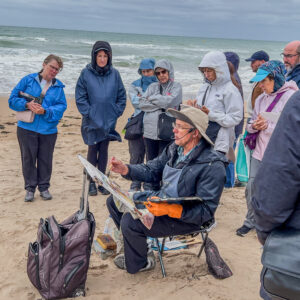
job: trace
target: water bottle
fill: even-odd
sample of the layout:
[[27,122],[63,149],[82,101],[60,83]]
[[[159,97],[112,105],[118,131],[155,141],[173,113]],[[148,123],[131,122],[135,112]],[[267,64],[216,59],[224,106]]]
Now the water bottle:
[[109,236],[113,237],[114,229],[114,223],[110,215],[107,219],[106,219],[104,228],[103,233],[106,234],[111,235]]

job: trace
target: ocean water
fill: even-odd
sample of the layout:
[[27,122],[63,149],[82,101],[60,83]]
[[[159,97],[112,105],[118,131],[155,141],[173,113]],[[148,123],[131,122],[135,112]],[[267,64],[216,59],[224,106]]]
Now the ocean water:
[[269,54],[271,59],[281,59],[280,55],[285,44],[284,42],[256,41],[225,39],[217,39],[194,37],[184,37],[149,35],[94,32],[84,31],[13,27],[0,26],[0,94],[9,94],[13,88],[23,76],[40,70],[45,57],[51,53],[61,56],[64,62],[64,70],[56,76],[65,84],[65,94],[74,96],[76,83],[81,71],[90,61],[90,53],[95,40],[106,40],[111,44],[113,52],[113,66],[119,70],[125,86],[129,87],[130,83],[139,77],[137,71],[140,60],[146,57],[152,57],[156,59],[167,58],[172,62],[175,70],[175,80],[181,83],[183,87],[183,98],[187,99],[195,97],[203,79],[198,69],[199,64],[203,56],[209,51],[215,50],[224,51],[235,51],[240,57],[239,73],[246,95],[250,90],[249,80],[253,75],[249,63],[244,61],[255,51],[264,50]]

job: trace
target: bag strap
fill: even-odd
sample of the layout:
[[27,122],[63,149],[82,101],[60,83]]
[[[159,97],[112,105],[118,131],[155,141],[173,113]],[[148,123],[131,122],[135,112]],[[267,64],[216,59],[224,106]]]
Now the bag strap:
[[208,85],[205,91],[204,95],[202,99],[202,103],[201,105],[202,107],[205,103],[207,92],[209,88],[209,85]]
[[51,81],[47,81],[43,88],[39,97],[42,99],[44,99],[46,93],[49,88],[52,84],[52,83]]
[[280,92],[282,93],[278,93],[275,98],[269,106],[266,111],[267,112],[271,112],[280,99],[281,97],[284,93],[285,92]]

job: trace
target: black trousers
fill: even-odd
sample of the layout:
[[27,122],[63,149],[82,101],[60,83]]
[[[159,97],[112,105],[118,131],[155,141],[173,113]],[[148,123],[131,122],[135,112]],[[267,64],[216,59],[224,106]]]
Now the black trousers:
[[88,148],[87,160],[93,165],[99,169],[102,173],[105,173],[108,159],[108,152],[109,140],[105,140],[93,145],[89,145]]
[[[143,136],[140,136],[140,138],[133,140],[128,140],[129,151],[130,157],[130,164],[140,164],[144,162],[145,154],[145,147],[144,140]],[[139,181],[133,181],[131,185],[131,189],[135,189],[136,188],[140,189],[141,187],[141,182]]]
[[22,167],[23,175],[25,183],[25,189],[29,191],[35,192],[37,186],[40,192],[47,190],[50,186],[50,181],[52,170],[53,153],[57,137],[57,133],[53,134],[46,135],[40,134],[36,132],[17,127],[17,136],[21,152]]
[[[146,159],[147,161],[152,160],[162,153],[163,149],[172,141],[155,140],[147,138],[144,138],[145,143],[146,155]],[[145,183],[144,186],[144,190],[159,190],[160,186],[160,183],[158,182],[154,183]]]
[[155,217],[154,222],[151,229],[149,230],[138,220],[133,219],[130,213],[123,214],[116,208],[112,195],[107,198],[107,206],[111,216],[113,219],[117,227],[122,230],[124,242],[124,246],[125,260],[127,271],[132,274],[136,273],[141,269],[146,266],[148,249],[147,244],[147,237],[161,237],[185,234],[197,231],[201,229],[199,225],[184,222],[178,219],[168,217],[168,216]]

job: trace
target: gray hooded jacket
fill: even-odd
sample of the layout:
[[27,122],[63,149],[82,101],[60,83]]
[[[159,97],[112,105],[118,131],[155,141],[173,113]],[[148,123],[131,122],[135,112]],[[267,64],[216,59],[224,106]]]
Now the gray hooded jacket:
[[224,53],[217,51],[213,51],[206,54],[203,58],[198,68],[203,68],[205,67],[214,69],[216,73],[216,79],[212,82],[205,80],[205,83],[201,86],[197,96],[197,104],[200,106],[205,105],[209,110],[209,115],[208,113],[209,120],[217,123],[221,126],[216,140],[214,149],[220,151],[227,153],[230,147],[232,147],[235,139],[234,127],[239,124],[243,117],[243,101],[240,92],[233,84],[231,80],[229,70]]
[[145,93],[141,98],[139,104],[140,109],[145,112],[144,117],[144,137],[155,140],[159,140],[157,134],[157,130],[158,116],[162,113],[162,109],[166,109],[171,108],[178,109],[180,104],[182,103],[182,88],[180,83],[174,82],[174,70],[172,65],[167,59],[162,59],[157,62],[154,69],[158,68],[162,68],[168,70],[169,74],[169,81],[163,85],[159,82],[152,83],[148,88]]

